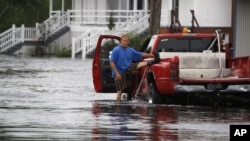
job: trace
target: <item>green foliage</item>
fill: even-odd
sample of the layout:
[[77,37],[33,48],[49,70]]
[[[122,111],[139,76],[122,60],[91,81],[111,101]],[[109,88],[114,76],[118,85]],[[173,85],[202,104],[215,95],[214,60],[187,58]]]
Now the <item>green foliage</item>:
[[57,57],[71,57],[71,49],[63,49],[63,50],[57,53],[56,54]]
[[101,53],[100,54],[101,58],[109,58],[109,53],[115,46],[119,45],[119,44],[118,40],[114,39],[106,39],[108,40],[104,40],[103,43],[102,47],[101,48]]
[[[27,27],[35,27],[36,22],[37,23],[41,23],[49,17],[49,0],[1,0],[0,5],[0,33],[8,29],[14,24],[17,26],[21,26],[23,24]],[[61,0],[54,0],[53,3],[53,10],[61,10]],[[71,9],[71,0],[65,0],[65,10],[67,9]]]
[[110,31],[111,30],[113,29],[115,25],[113,16],[113,12],[111,12],[110,15],[109,20],[109,24],[107,25]]
[[130,46],[136,49],[136,50],[140,50],[141,47],[148,36],[146,35],[142,35],[134,34],[130,33],[129,35],[130,39],[130,43],[129,46]]

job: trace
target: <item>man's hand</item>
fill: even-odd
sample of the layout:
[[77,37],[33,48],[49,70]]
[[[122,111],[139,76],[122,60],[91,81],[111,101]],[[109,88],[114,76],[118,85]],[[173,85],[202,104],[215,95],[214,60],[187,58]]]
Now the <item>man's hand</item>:
[[153,54],[149,54],[150,59],[152,57],[153,59],[154,55]]
[[116,80],[121,80],[121,75],[118,73],[117,72],[115,79]]

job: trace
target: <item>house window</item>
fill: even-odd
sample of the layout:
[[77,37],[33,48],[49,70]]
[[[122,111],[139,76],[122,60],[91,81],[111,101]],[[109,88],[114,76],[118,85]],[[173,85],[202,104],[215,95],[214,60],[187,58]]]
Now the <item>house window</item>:
[[137,10],[142,10],[143,8],[144,0],[137,0]]
[[[136,6],[137,9],[136,10],[142,10],[144,5],[144,0],[137,0],[137,8]],[[133,7],[134,9],[134,0],[129,0],[129,10],[134,10]]]
[[133,1],[134,0],[129,0],[129,10],[133,10],[133,3],[134,5]]
[[107,6],[109,10],[114,10],[118,9],[118,1],[116,0],[108,0],[107,2]]
[[148,4],[148,7],[145,9],[150,10],[151,10],[151,0],[147,0]]

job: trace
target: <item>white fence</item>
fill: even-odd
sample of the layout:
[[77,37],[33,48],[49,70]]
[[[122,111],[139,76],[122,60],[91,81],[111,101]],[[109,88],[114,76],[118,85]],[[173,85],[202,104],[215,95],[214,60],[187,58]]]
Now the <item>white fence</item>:
[[[47,40],[50,36],[61,29],[66,26],[70,26],[71,27],[75,25],[85,27],[91,26],[96,28],[90,29],[79,36],[72,38],[72,58],[75,58],[75,54],[82,51],[83,56],[83,60],[87,54],[94,50],[98,38],[101,34],[105,34],[120,35],[123,33],[140,33],[146,30],[149,26],[149,11],[141,10],[136,10],[132,11],[126,10],[82,10],[84,11],[76,10],[68,10],[67,12],[53,11],[54,15],[47,19],[47,20],[40,24],[37,23],[34,28],[24,27],[24,25],[21,27],[16,27],[14,26],[8,30],[0,34],[0,52],[3,52],[17,44],[22,43],[25,41]],[[108,31],[107,25],[110,24],[111,19],[114,25],[112,32]],[[166,18],[166,14],[162,14],[162,18]],[[101,26],[106,28],[97,28]],[[170,13],[168,11],[163,13]]]
[[[76,58],[75,57],[75,54],[81,52],[82,50],[82,59],[85,59],[86,55],[91,52],[95,50],[98,39],[100,35],[106,34],[111,35],[115,35],[119,36],[125,33],[140,33],[146,30],[149,26],[149,15],[147,11],[140,10],[142,11],[131,12],[130,14],[134,16],[124,17],[122,17],[128,21],[125,21],[117,24],[114,26],[114,30],[110,31],[111,30],[94,30],[96,29],[86,31],[86,32],[75,38],[74,36],[72,39],[72,59]],[[123,19],[121,19],[117,21],[121,21]]]
[[49,18],[42,23],[41,24],[37,24],[36,27],[37,30],[36,35],[39,38],[37,39],[42,38],[44,39],[42,40],[45,40],[50,36],[52,35],[66,26],[68,26],[70,21],[69,20],[69,16],[67,12],[66,13],[62,13],[59,11],[57,11],[54,15]]
[[130,19],[135,17],[137,15],[141,14],[145,14],[145,11],[143,10],[121,10],[82,10],[68,10],[69,15],[70,19],[70,24],[74,26],[75,25],[95,25],[99,26],[102,25],[106,26],[109,24],[109,20],[111,17],[116,26],[119,26]]
[[28,41],[33,39],[35,31],[35,28],[25,28],[23,24],[21,27],[17,27],[14,25],[11,26],[13,27],[4,32],[0,34],[0,52],[3,52],[16,45],[25,42],[23,41]]
[[51,35],[58,31],[64,27],[68,25],[69,21],[68,13],[64,13],[58,12],[42,23],[40,24],[37,23],[35,27],[34,28],[30,27],[24,27],[24,25],[20,26],[22,27],[17,27],[14,25],[12,25],[12,27],[4,32],[0,34],[0,53],[4,52],[9,49],[15,46],[15,45],[23,43],[25,41],[30,41],[45,40]]
[[98,39],[100,35],[105,35],[103,34],[110,35],[115,35],[120,36],[122,34],[127,33],[127,31],[120,31],[100,30],[90,30],[75,38],[74,36],[72,39],[72,59],[75,59],[75,54],[81,52],[82,54],[82,59],[85,60],[87,54],[88,54],[95,50]]

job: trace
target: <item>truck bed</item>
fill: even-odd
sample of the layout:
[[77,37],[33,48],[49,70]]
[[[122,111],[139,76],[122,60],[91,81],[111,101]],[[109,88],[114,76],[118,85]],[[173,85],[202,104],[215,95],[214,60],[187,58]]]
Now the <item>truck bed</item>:
[[205,50],[207,51],[199,52],[160,52],[160,56],[161,58],[178,56],[179,58],[179,74],[180,78],[196,78],[194,79],[203,78],[208,78],[227,77],[231,72],[231,68],[225,68],[226,64],[225,57],[225,53],[215,53],[209,50]]

